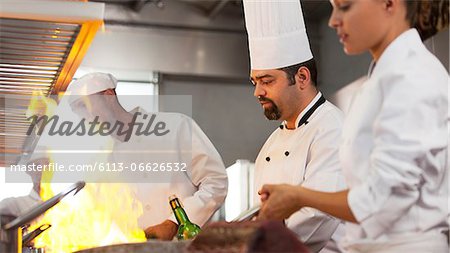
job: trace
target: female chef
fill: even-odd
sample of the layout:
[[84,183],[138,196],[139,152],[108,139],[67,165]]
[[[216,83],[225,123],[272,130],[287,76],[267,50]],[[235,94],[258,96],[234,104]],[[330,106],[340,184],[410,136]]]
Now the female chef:
[[[263,205],[259,216],[264,219],[284,219],[302,207],[312,207],[328,213],[338,218],[348,221],[346,238],[343,247],[350,252],[373,252],[396,253],[402,252],[433,253],[448,252],[448,225],[446,221],[448,213],[448,165],[447,160],[448,138],[448,111],[449,77],[445,68],[425,47],[421,39],[434,34],[437,26],[448,25],[448,0],[419,2],[406,0],[331,0],[333,11],[328,24],[336,30],[346,54],[356,54],[369,51],[373,58],[368,79],[357,93],[343,128],[340,158],[349,189],[341,192],[329,193],[314,191],[299,186],[281,185],[264,185],[260,192]],[[410,28],[419,23],[421,30]],[[438,18],[444,15],[444,21]]]

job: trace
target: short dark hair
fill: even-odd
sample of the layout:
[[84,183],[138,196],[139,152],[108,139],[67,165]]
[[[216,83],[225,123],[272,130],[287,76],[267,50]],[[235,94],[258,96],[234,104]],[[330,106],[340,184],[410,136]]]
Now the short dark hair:
[[278,69],[285,72],[290,82],[290,86],[295,84],[295,76],[297,73],[300,67],[305,67],[309,70],[311,78],[313,85],[317,87],[317,69],[315,60],[313,58],[309,60],[301,63],[285,67]]

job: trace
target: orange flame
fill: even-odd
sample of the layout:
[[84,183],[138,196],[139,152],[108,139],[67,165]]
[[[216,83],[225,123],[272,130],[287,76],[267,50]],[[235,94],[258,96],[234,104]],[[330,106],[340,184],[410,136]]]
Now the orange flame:
[[57,107],[57,102],[53,99],[45,96],[43,92],[39,90],[40,91],[33,91],[32,96],[30,103],[26,112],[26,118],[30,117],[34,115],[43,116],[41,115],[46,115],[50,117],[54,115]]
[[[31,99],[27,110],[25,114],[27,118],[35,115],[40,116],[46,115],[50,117],[54,115],[57,107],[57,103],[54,99],[45,96],[43,92],[41,90],[37,91],[33,91]],[[46,200],[50,198],[54,195],[51,189],[48,184],[43,184],[41,188],[40,194],[42,199]],[[41,182],[50,182],[53,175],[54,174],[50,171],[43,172]]]
[[40,236],[35,241],[35,247],[45,247],[48,252],[71,252],[84,249],[120,243],[142,242],[146,240],[144,232],[139,227],[137,223],[137,218],[143,213],[142,204],[135,200],[133,192],[129,186],[125,184],[86,184],[85,188],[76,195],[50,209],[39,223],[42,224],[52,224],[51,228]]
[[[138,227],[138,219],[143,213],[142,205],[136,198],[133,189],[128,184],[92,183],[85,186],[77,195],[68,197],[45,213],[41,220],[31,226],[30,231],[34,230],[42,224],[52,224],[51,228],[36,238],[34,242],[35,247],[45,247],[46,252],[71,252],[83,249],[121,243],[146,242],[144,231]],[[26,115],[46,115],[50,117],[55,114],[57,105],[56,101],[46,97],[41,93],[34,93]],[[41,199],[46,200],[52,197],[57,190],[55,183],[41,183]],[[42,182],[52,182],[53,172],[45,171],[42,176]],[[59,158],[49,152],[49,162],[56,162]],[[103,156],[99,155],[95,158],[107,161],[107,153]],[[103,144],[103,146],[109,146],[109,143]]]

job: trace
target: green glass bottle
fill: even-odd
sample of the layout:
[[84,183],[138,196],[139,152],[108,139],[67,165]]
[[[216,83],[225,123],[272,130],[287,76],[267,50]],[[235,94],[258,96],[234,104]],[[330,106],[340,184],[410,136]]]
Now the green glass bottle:
[[188,217],[179,200],[175,195],[173,195],[169,197],[169,203],[176,218],[179,226],[178,225],[177,239],[180,240],[185,240],[194,238],[201,230],[199,226],[191,222]]

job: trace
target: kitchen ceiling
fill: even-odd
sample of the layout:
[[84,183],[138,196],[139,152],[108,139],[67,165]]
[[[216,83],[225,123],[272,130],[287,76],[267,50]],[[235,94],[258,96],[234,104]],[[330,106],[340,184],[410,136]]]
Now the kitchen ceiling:
[[[143,8],[147,9],[151,8],[156,9],[163,9],[168,6],[173,5],[173,1],[181,3],[193,8],[186,8],[186,12],[189,12],[189,9],[195,9],[201,12],[206,17],[212,20],[219,17],[224,18],[240,19],[241,23],[244,23],[243,9],[242,6],[242,0],[90,0],[92,2],[100,2],[105,3],[108,5],[119,5],[128,10],[138,14],[143,13]],[[331,6],[328,0],[301,0],[304,14],[307,22],[316,22],[328,17],[331,12]],[[116,17],[113,15],[107,15],[105,22],[108,24],[108,22],[115,23]],[[240,27],[239,28],[242,32],[246,31]],[[181,14],[186,16],[186,13]]]
[[[210,14],[221,15],[228,15],[239,14],[243,17],[242,0],[201,0],[203,1],[195,0],[180,0],[190,4],[204,10],[206,15],[211,16],[215,16]],[[328,0],[301,0],[303,10],[306,19],[319,20],[323,18],[328,16],[331,10],[331,6]]]

